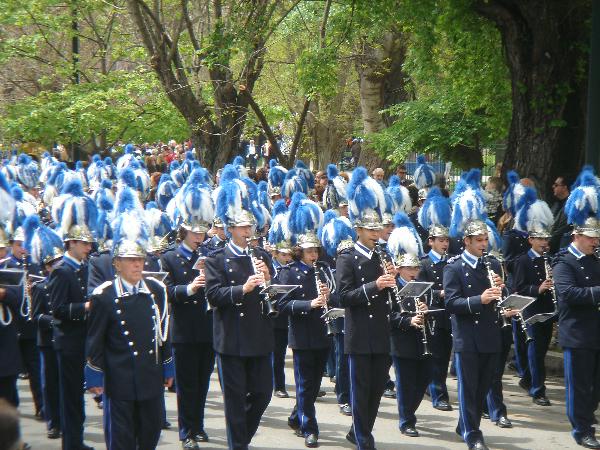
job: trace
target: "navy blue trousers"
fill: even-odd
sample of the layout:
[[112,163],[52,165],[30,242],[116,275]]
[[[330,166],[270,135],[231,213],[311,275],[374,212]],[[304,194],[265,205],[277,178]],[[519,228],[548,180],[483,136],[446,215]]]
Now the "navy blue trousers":
[[0,398],[5,400],[15,407],[19,407],[19,400],[17,388],[17,375],[10,376],[4,376],[0,377]]
[[552,319],[544,322],[535,324],[528,326],[529,333],[533,339],[528,345],[528,354],[529,368],[531,375],[531,387],[529,393],[532,397],[536,398],[541,397],[546,395],[546,389],[545,382],[546,376],[545,359],[552,337],[553,323]]
[[486,394],[490,388],[498,362],[499,353],[455,352],[455,365],[458,381],[459,420],[457,430],[469,447],[484,439],[480,429],[480,423]]
[[162,395],[147,400],[133,401],[112,399],[104,395],[104,428],[105,440],[108,450],[129,450],[146,449],[151,450],[155,449],[158,443],[164,418],[161,405],[164,396]]
[[221,387],[223,392],[227,437],[230,450],[246,450],[258,428],[261,418],[269,403],[272,395],[272,378],[271,355],[245,357],[217,354],[217,363]]
[[285,378],[285,359],[288,342],[288,328],[284,329],[274,328],[274,351],[272,355],[273,386],[274,391],[278,390],[282,391],[286,391]]
[[178,411],[179,439],[183,440],[204,430],[204,411],[211,375],[214,369],[215,355],[211,343],[173,343]]
[[503,391],[502,378],[504,373],[506,360],[511,348],[511,333],[502,331],[502,346],[493,375],[491,385],[486,397],[486,404],[484,408],[488,413],[492,422],[497,422],[501,416],[507,416],[507,409],[503,399]]
[[594,412],[598,404],[598,399],[600,395],[600,350],[595,350],[568,348],[564,348],[564,367],[566,394],[566,403],[567,415],[572,427],[572,434],[578,444],[583,437],[590,435],[595,436],[594,419]]
[[358,450],[371,450],[375,448],[375,444],[372,432],[377,415],[381,399],[386,383],[389,378],[390,356],[386,354],[348,354],[350,386],[350,403],[352,411],[353,430],[357,444]]
[[298,424],[304,436],[311,434],[318,435],[319,431],[316,416],[315,404],[320,388],[324,370],[326,365],[329,354],[329,348],[323,349],[293,350],[294,372],[296,388],[296,406],[289,419]]
[[41,381],[40,358],[39,350],[35,339],[19,339],[19,345],[23,367],[24,371],[29,374],[29,385],[33,400],[36,412],[43,410],[43,398]]
[[62,440],[63,450],[80,450],[83,444],[83,433],[85,417],[84,402],[84,376],[85,356],[82,348],[82,352],[70,352],[66,353],[60,350],[57,351],[57,356],[59,371],[59,391],[62,433]]
[[399,427],[402,432],[407,428],[416,426],[417,419],[415,414],[424,396],[431,374],[431,367],[432,363],[431,358],[422,358],[418,359],[402,358],[396,356],[392,356],[395,373],[397,402],[399,414]]
[[337,400],[339,405],[350,404],[350,392],[349,394],[350,387],[348,365],[348,356],[344,352],[344,336],[342,333],[334,335],[336,363],[336,382],[335,389]]
[[452,347],[452,337],[450,329],[436,328],[435,333],[429,338],[432,350],[431,367],[431,381],[428,387],[431,397],[433,406],[437,406],[442,401],[449,402],[449,397],[446,382]]
[[47,424],[48,429],[61,429],[60,414],[59,383],[59,377],[57,356],[55,350],[51,347],[40,347],[42,392],[43,394],[43,406],[44,418]]

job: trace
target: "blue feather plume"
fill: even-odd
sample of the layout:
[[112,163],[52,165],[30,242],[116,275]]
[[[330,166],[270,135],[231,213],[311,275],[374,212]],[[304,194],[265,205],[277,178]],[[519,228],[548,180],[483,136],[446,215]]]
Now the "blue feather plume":
[[427,231],[432,225],[439,225],[447,228],[450,226],[451,212],[450,200],[443,195],[439,187],[435,186],[429,190],[426,200],[423,205],[419,210],[418,215],[419,224]]
[[579,186],[571,192],[565,205],[565,211],[567,215],[568,223],[576,225],[582,226],[587,218],[592,217],[600,219],[600,190],[593,172],[589,171],[584,171],[580,174],[579,181]]

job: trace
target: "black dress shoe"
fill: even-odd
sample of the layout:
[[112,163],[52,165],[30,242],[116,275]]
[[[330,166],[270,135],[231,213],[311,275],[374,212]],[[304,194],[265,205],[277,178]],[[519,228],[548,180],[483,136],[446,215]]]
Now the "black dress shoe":
[[408,427],[403,430],[401,430],[402,434],[407,436],[410,437],[417,437],[419,436],[419,432],[413,427]]
[[304,437],[304,434],[300,428],[299,428],[294,431],[295,436],[300,437]]
[[296,421],[292,421],[289,417],[287,423],[289,427],[293,430],[298,430],[300,427],[298,422]]
[[198,450],[199,448],[198,444],[191,438],[186,438],[186,439],[182,441],[182,449],[187,450]]
[[326,394],[326,392],[322,390],[319,390],[318,395],[317,393],[317,397],[324,397]]
[[443,401],[439,401],[437,405],[434,406],[435,409],[442,411],[452,411],[453,409],[451,405],[446,401],[442,400]]
[[386,389],[383,393],[383,397],[391,399],[396,399],[396,392],[392,389]]
[[598,442],[594,436],[590,435],[588,435],[581,439],[578,443],[582,446],[586,448],[596,449],[600,449],[600,442]]
[[349,442],[355,445],[357,445],[357,443],[355,437],[354,432],[352,429],[347,433],[346,438]]
[[274,392],[274,396],[278,398],[289,398],[289,394],[284,390],[277,390]]
[[345,405],[340,405],[340,413],[347,416],[352,416],[352,412],[351,408],[349,404],[343,404]]
[[60,438],[61,434],[60,429],[56,428],[52,428],[47,431],[47,438],[50,439],[56,439]]
[[521,388],[527,392],[529,392],[529,391],[531,387],[531,382],[528,381],[522,378],[521,378],[518,383],[518,384]]
[[309,448],[314,448],[318,447],[318,438],[316,434],[310,434],[305,437],[305,446]]
[[495,424],[501,428],[512,428],[512,424],[510,420],[505,416],[501,416],[497,422]]
[[483,441],[478,441],[468,448],[471,450],[489,450],[487,446],[485,445]]
[[197,433],[192,437],[195,442],[208,442],[209,440],[207,433],[203,430]]
[[488,419],[490,418],[489,413],[483,412],[482,414],[482,418],[484,419]]
[[166,421],[165,421],[162,426],[163,431],[164,430],[167,430],[171,428],[172,424],[170,422]]
[[549,399],[544,396],[540,396],[542,397],[533,398],[533,403],[540,406],[551,406],[551,401],[550,403]]

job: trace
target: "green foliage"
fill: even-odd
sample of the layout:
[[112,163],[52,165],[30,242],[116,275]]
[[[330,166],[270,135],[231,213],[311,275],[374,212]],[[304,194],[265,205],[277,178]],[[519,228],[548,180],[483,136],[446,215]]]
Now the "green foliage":
[[138,142],[153,141],[168,138],[181,139],[188,136],[188,129],[184,120],[168,100],[151,73],[116,71],[102,78],[97,82],[66,86],[63,90],[56,92],[46,91],[8,106],[4,119],[0,126],[0,135],[6,140],[34,141],[48,145],[56,141],[66,143],[87,141],[91,136],[105,133],[109,142],[124,139]]
[[318,95],[324,98],[330,98],[334,96],[337,90],[338,78],[337,70],[338,66],[337,58],[335,49],[317,47],[303,51],[297,63],[297,75],[299,84],[306,97],[311,100],[315,99]]
[[455,161],[463,159],[461,155],[456,153],[471,149],[477,150],[507,138],[511,115],[511,95],[508,71],[503,57],[500,35],[491,24],[475,15],[469,8],[470,0],[404,0],[398,19],[410,37],[404,69],[409,75],[412,83],[415,100],[394,106],[387,111],[396,120],[390,127],[369,138],[370,145],[382,155],[393,161],[401,161],[411,152],[440,152],[444,158]]

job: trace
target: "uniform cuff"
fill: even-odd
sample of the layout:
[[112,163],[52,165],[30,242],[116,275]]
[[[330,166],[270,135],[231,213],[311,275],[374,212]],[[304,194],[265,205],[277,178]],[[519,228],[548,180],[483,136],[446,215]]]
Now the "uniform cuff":
[[172,357],[167,359],[167,360],[163,362],[163,375],[165,380],[170,378],[174,378],[175,372],[175,368],[173,360],[173,358]]
[[85,367],[84,373],[85,377],[86,389],[89,389],[97,387],[103,387],[103,372],[101,369],[94,366],[88,362]]

